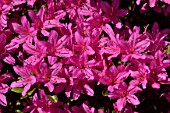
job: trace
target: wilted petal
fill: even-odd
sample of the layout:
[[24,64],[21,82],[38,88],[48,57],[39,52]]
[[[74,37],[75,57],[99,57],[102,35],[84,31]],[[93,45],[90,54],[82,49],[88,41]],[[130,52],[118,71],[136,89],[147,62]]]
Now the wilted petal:
[[0,51],[3,47],[4,48],[6,41],[7,38],[5,34],[3,33],[1,34],[0,35]]
[[101,6],[101,10],[102,9],[104,13],[106,13],[111,10],[111,6],[107,3],[109,2],[104,1],[100,1]]

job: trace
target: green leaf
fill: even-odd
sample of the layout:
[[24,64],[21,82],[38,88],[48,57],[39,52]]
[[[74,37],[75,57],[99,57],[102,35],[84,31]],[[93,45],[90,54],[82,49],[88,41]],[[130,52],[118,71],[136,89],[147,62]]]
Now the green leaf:
[[169,54],[170,52],[170,44],[167,48],[167,49],[166,53]]
[[20,98],[21,100],[27,98],[28,96],[29,95],[24,95],[26,96],[23,96]]
[[22,103],[18,100],[17,99],[16,106],[22,105],[20,104]]
[[113,110],[112,113],[116,113],[117,112]]
[[57,95],[48,95],[46,96],[50,99],[49,100],[55,103],[57,103],[58,99]]
[[38,12],[38,10],[36,6],[34,8],[34,12]]
[[34,76],[34,73],[33,72],[29,72],[31,73],[29,74]]
[[23,89],[24,88],[13,88],[10,90],[16,93],[22,93]]
[[102,90],[102,95],[105,96],[109,95],[108,94],[108,90],[104,90],[103,92]]
[[24,113],[22,111],[18,109],[19,110],[15,110],[16,113]]
[[32,93],[37,89],[35,88],[33,89],[27,93],[29,96],[33,94]]

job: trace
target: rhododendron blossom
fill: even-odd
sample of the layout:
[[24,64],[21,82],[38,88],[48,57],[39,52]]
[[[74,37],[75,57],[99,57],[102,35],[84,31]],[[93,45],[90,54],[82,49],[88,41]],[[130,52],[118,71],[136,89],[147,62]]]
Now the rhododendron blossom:
[[5,113],[83,113],[140,113],[144,112],[151,113],[166,113],[170,112],[168,105],[170,101],[170,44],[170,0],[79,0],[0,0],[0,112]]

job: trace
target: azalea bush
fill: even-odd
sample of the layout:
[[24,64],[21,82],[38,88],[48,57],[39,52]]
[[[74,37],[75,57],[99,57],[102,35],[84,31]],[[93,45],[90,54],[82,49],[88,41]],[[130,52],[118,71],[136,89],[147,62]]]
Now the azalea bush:
[[0,0],[0,91],[0,112],[5,113],[170,113],[170,48],[169,44],[170,40],[170,0]]

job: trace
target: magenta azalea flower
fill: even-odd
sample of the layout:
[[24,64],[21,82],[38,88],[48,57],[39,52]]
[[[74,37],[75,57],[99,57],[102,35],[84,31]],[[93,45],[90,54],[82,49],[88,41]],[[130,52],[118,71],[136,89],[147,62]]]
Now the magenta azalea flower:
[[93,55],[95,52],[90,45],[91,42],[89,37],[87,37],[83,38],[79,33],[80,32],[76,32],[75,35],[75,42],[78,44],[74,45],[75,52],[76,51],[77,52],[84,53],[85,52],[89,55]]
[[[119,2],[119,0],[116,0],[112,1],[111,5],[107,2],[106,1],[102,1],[100,2],[102,11],[103,11],[104,15],[104,17],[108,18],[113,24],[119,24],[119,18],[117,17],[122,17],[128,14],[128,11],[124,9],[119,9],[120,0]],[[117,28],[122,28],[120,26]]]
[[20,37],[13,39],[14,42],[18,42],[19,44],[25,42],[31,43],[33,39],[36,35],[37,31],[32,27],[31,27],[29,22],[26,17],[27,16],[22,16],[21,19],[21,23],[22,25],[16,23],[12,23],[13,28],[16,33],[20,34]]
[[103,72],[101,78],[99,80],[102,84],[111,86],[112,85],[118,85],[126,79],[129,75],[129,73],[127,67],[125,67],[122,65],[121,65],[116,68],[115,66],[111,66],[110,69]]
[[73,56],[72,50],[71,52],[69,49],[65,48],[64,44],[65,45],[67,41],[67,38],[69,37],[65,36],[64,36],[60,38],[59,39],[58,34],[57,32],[53,30],[53,31],[50,32],[49,39],[47,45],[48,55],[55,55],[61,57],[69,57]]
[[61,69],[62,68],[62,64],[61,63],[55,64],[51,67],[51,71],[49,68],[48,70],[47,64],[43,63],[41,63],[40,68],[39,66],[40,72],[37,76],[36,74],[37,81],[44,82],[44,86],[46,86],[49,90],[51,93],[54,89],[54,84],[66,83],[66,82],[65,78],[62,78],[58,76],[57,75]]
[[130,36],[128,42],[122,40],[121,42],[121,39],[119,43],[119,40],[117,41],[119,46],[120,47],[123,54],[122,57],[122,61],[125,62],[131,59],[131,58],[140,59],[145,59],[146,57],[146,55],[141,53],[148,52],[146,51],[150,44],[150,40],[147,36],[147,35],[144,34],[142,35],[139,34],[139,28],[135,27],[134,30],[134,31]]
[[22,67],[18,66],[15,66],[13,67],[15,72],[22,77],[23,78],[21,78],[17,81],[12,82],[10,87],[13,88],[25,87],[24,88],[22,94],[22,96],[25,96],[27,92],[30,88],[36,81],[36,79],[32,74],[31,76],[31,72],[26,66]]
[[131,83],[128,87],[125,82],[121,82],[118,87],[118,89],[116,89],[109,93],[108,96],[109,98],[114,99],[118,98],[117,102],[115,104],[117,107],[118,111],[121,111],[125,106],[127,102],[132,104],[135,105],[139,105],[140,103],[140,102],[136,96],[134,94],[142,90],[137,86],[132,84]]
[[39,93],[39,97],[37,93],[35,93],[32,99],[32,105],[28,106],[25,108],[24,107],[24,112],[37,113],[53,113],[51,112],[55,113],[59,113],[57,112],[64,113],[70,113],[66,105],[64,109],[61,109],[60,106],[62,106],[62,103],[58,101],[59,102],[55,102],[55,103],[49,100],[48,95],[45,94],[44,90],[40,90]]

